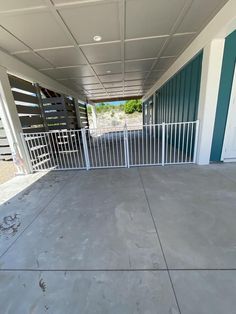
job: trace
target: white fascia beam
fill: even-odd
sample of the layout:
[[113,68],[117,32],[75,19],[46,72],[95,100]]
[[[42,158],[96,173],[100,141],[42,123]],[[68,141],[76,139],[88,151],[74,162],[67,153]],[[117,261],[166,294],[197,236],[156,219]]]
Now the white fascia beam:
[[5,67],[8,73],[19,77],[26,80],[30,81],[34,83],[39,83],[42,87],[53,90],[53,91],[67,95],[77,98],[79,97],[82,101],[85,98],[79,96],[77,92],[68,88],[62,84],[42,73],[30,66],[19,60],[15,57],[1,50],[0,51],[0,66]]
[[177,72],[198,53],[214,39],[219,38],[225,38],[229,34],[236,29],[236,0],[229,0],[225,5],[209,23],[193,41],[187,48],[178,58],[173,64],[161,77],[151,89],[144,95],[143,100],[144,101],[147,99],[167,81]]

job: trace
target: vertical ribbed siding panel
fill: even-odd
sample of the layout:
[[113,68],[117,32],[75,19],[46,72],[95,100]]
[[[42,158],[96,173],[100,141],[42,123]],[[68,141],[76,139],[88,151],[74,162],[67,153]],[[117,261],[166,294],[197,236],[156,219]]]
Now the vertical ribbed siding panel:
[[201,73],[202,53],[201,52],[178,72],[157,91],[158,97],[156,103],[156,112],[155,123],[170,122],[182,122],[196,120],[197,118],[198,105]]
[[[174,122],[184,122],[197,120],[199,96],[201,74],[202,56],[202,51],[189,62],[158,90],[154,93],[153,97],[156,97],[156,104],[155,117],[153,117],[153,110],[151,113],[153,106],[148,105],[151,98],[151,97],[144,103],[148,104],[147,112],[144,112],[144,121],[147,122],[150,115],[150,113],[153,118],[153,123],[157,123],[159,124],[163,122],[169,123]],[[176,144],[176,148],[181,149],[184,151],[188,151],[188,155],[192,153],[189,151],[190,143],[190,139],[188,138],[188,131],[181,128],[177,129],[177,136],[181,138],[180,142]],[[168,142],[172,135],[171,128],[167,128],[168,135]]]
[[226,125],[231,93],[234,72],[234,68],[236,60],[236,30],[226,37],[222,67],[219,91],[217,105],[215,121],[210,160],[213,161],[220,161],[224,139],[225,129]]

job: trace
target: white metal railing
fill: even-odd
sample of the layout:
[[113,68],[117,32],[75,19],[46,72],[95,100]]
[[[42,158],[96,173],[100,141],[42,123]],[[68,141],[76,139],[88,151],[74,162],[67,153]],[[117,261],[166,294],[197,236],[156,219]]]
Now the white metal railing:
[[195,163],[198,132],[198,121],[171,123],[153,124],[120,128],[106,128],[92,129],[68,130],[34,133],[23,133],[22,137],[24,144],[28,151],[29,159],[33,171],[75,169],[85,169],[140,166],[155,165],[178,164]]
[[126,167],[127,164],[126,159],[126,153],[124,133],[124,128],[113,127],[111,128],[87,129],[85,131],[87,141],[89,162],[90,164],[90,168],[99,168]]
[[29,156],[33,171],[53,170],[54,169],[60,170],[67,169],[86,169],[86,160],[84,152],[83,143],[83,132],[80,130],[66,130],[64,131],[41,132],[39,133],[23,133],[22,135],[24,139],[29,152]]

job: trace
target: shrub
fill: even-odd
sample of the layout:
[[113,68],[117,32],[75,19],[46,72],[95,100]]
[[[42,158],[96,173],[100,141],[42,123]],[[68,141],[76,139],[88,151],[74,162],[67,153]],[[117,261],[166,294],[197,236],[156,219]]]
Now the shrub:
[[124,109],[126,114],[130,114],[134,113],[136,109],[136,105],[134,100],[129,100],[131,101],[127,101],[125,104]]
[[138,112],[142,112],[142,104],[141,100],[136,100],[136,111]]
[[131,114],[135,112],[135,111],[140,112],[142,112],[142,105],[141,100],[130,100],[125,103],[124,108],[126,114]]

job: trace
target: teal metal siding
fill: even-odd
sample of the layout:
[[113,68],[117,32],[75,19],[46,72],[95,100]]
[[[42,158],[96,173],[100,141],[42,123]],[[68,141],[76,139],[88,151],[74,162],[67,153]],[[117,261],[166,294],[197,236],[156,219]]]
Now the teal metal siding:
[[189,62],[168,81],[155,93],[156,101],[156,111],[155,121],[156,123],[169,122],[179,122],[192,121],[197,119],[198,104],[201,74],[202,52],[196,56]]
[[[201,75],[202,59],[203,53],[201,51],[171,78],[147,100],[144,102],[144,109],[147,105],[147,109],[143,111],[143,122],[149,124],[150,122],[150,114],[156,113],[154,118],[153,116],[153,123],[159,124],[163,122],[167,123],[176,122],[185,122],[197,120],[198,106]],[[170,140],[176,136],[182,140],[176,143],[176,149],[183,151],[187,151],[187,153],[192,160],[193,156],[193,152],[188,149],[190,146],[190,138],[187,139],[185,128],[179,127],[176,134],[175,128],[169,127],[165,129],[168,134],[167,138]],[[150,106],[149,103],[153,96],[155,99],[155,110],[153,110],[153,106]],[[193,131],[193,138],[195,138],[195,131]]]
[[155,123],[153,115],[153,95],[149,97],[148,100],[146,100],[143,104],[143,122],[144,126],[146,124],[151,124]]
[[236,60],[236,30],[226,38],[225,43],[224,53],[221,73],[221,77],[218,98],[214,129],[212,144],[210,160],[213,161],[220,161],[221,157],[222,150],[228,111],[230,99],[234,69],[235,64]]

